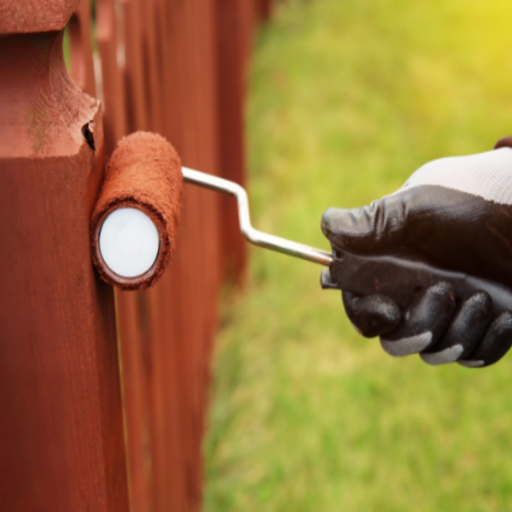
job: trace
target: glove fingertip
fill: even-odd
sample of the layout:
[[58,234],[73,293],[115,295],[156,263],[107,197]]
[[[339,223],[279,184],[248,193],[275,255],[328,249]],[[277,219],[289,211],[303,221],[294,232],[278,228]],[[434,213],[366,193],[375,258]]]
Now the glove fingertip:
[[349,292],[342,292],[343,301],[347,315],[358,332],[365,337],[371,338],[387,334],[396,328],[400,322],[401,316],[400,310],[396,303],[388,297],[381,295],[375,295],[367,296],[362,298],[356,297]]
[[458,362],[462,365],[468,367],[486,367],[496,363],[507,353],[512,346],[512,313],[507,310],[498,316],[491,324],[479,346],[470,354],[468,358]]
[[330,240],[334,236],[335,236],[340,229],[340,226],[343,226],[347,224],[348,217],[347,213],[349,210],[342,209],[338,208],[330,207],[324,211],[321,220],[321,228],[324,235]]

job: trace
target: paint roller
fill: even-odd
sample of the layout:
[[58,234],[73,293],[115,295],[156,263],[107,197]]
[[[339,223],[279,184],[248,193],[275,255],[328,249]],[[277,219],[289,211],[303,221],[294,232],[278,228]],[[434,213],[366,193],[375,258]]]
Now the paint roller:
[[247,194],[241,186],[233,182],[181,166],[179,156],[169,142],[159,135],[143,132],[136,132],[120,140],[107,166],[103,185],[93,213],[91,224],[92,252],[93,261],[102,279],[110,284],[125,290],[144,289],[154,284],[163,273],[175,249],[182,197],[183,181],[234,196],[238,204],[240,229],[245,238],[255,245],[328,266],[332,260],[331,253],[261,232],[251,226]]
[[437,268],[426,263],[388,255],[364,256],[336,250],[332,253],[258,231],[251,226],[247,193],[241,186],[233,182],[181,166],[180,158],[169,142],[161,136],[152,133],[136,132],[120,140],[106,168],[105,177],[91,220],[92,259],[102,279],[112,285],[124,290],[140,290],[150,287],[161,277],[175,250],[182,198],[183,181],[215,191],[231,195],[237,200],[240,230],[244,237],[252,244],[329,267],[321,272],[321,286],[325,289],[345,289],[358,295],[383,294],[389,296],[404,310],[412,303],[418,290],[426,288],[442,280],[452,282],[456,297],[465,298],[480,290],[486,291],[493,299],[495,311],[512,310],[512,295],[509,290],[497,284],[465,274]]

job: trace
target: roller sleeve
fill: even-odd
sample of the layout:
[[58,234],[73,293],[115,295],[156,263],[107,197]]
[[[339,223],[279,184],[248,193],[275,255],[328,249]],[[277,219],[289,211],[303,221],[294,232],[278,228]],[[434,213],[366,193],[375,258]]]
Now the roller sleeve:
[[104,281],[123,290],[138,290],[147,288],[156,282],[163,273],[175,249],[182,198],[183,181],[179,156],[169,142],[161,136],[152,133],[136,132],[120,140],[107,166],[103,185],[92,215],[91,228],[92,260],[99,274]]

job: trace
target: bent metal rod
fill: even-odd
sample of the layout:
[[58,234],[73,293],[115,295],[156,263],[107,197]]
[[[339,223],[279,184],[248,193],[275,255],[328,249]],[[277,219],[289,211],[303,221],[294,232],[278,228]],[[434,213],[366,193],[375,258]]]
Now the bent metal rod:
[[326,266],[329,266],[333,259],[332,254],[326,251],[308,246],[279,237],[268,234],[255,229],[251,226],[247,193],[244,188],[236,183],[208,174],[184,167],[182,167],[183,178],[185,182],[197,185],[201,187],[220,192],[230,195],[236,198],[238,206],[239,220],[240,230],[246,240],[254,245],[272,250]]

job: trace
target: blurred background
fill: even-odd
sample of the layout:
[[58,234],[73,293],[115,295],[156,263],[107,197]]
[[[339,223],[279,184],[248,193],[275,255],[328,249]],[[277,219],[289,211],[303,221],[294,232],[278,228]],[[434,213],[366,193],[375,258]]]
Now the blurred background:
[[[511,421],[512,360],[510,355],[489,370],[473,371],[458,366],[428,367],[416,357],[395,360],[384,353],[377,341],[364,339],[355,333],[344,314],[339,292],[320,290],[318,266],[254,248],[251,253],[248,283],[242,295],[226,291],[216,349],[207,438],[203,448],[206,458],[205,511],[344,511],[489,511],[508,510],[512,496]],[[259,229],[318,247],[329,248],[319,229],[320,214],[329,206],[358,207],[397,189],[416,168],[435,158],[489,151],[498,139],[512,132],[512,3],[502,0],[415,0],[290,0],[276,4],[273,19],[259,31],[251,66],[247,112],[249,184],[254,223]]]

